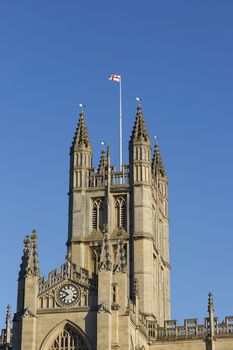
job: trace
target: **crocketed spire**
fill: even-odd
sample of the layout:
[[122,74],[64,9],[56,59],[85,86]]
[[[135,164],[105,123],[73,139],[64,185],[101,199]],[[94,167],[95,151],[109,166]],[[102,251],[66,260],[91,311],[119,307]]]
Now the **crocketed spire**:
[[146,126],[145,124],[141,106],[140,104],[137,108],[137,112],[134,125],[131,136],[131,141],[135,141],[133,140],[140,141],[145,141],[145,142],[149,141],[149,138]]
[[34,274],[38,276],[40,275],[39,262],[38,246],[37,243],[37,233],[35,229],[33,229],[31,236],[32,253],[33,263],[33,270]]
[[[11,306],[9,305],[7,305],[6,322],[6,344],[8,344],[8,346],[11,342],[11,319],[12,321],[11,314]],[[8,347],[7,348],[8,350]]]
[[152,171],[155,175],[158,174],[162,175],[162,177],[166,176],[166,174],[163,163],[160,152],[158,143],[156,142],[154,149],[154,152],[152,160]]
[[11,307],[8,303],[7,307],[6,320],[6,325],[10,325],[11,323]]
[[83,146],[88,147],[90,143],[89,144],[89,139],[86,125],[85,120],[85,116],[83,111],[81,111],[79,116],[80,116],[79,120],[75,133],[73,141],[72,146],[75,145],[80,146],[85,145]]
[[212,292],[209,292],[208,297],[208,311],[209,313],[214,311],[214,309],[213,296]]
[[19,277],[20,279],[29,276],[27,275],[40,276],[39,263],[38,255],[37,240],[37,235],[36,230],[33,230],[31,236],[27,235],[24,240],[24,249],[22,258],[22,262],[20,266]]
[[105,150],[102,150],[101,155],[100,161],[98,169],[98,173],[103,173],[104,169],[105,170],[107,166],[107,155]]
[[214,307],[213,296],[212,292],[209,292],[208,299],[208,306],[209,320],[209,324],[208,335],[212,340],[215,334],[215,329],[214,312]]

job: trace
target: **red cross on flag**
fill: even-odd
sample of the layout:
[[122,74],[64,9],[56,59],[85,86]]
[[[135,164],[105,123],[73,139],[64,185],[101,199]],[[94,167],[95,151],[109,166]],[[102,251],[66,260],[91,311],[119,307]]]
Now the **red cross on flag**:
[[108,80],[110,80],[120,82],[121,76],[119,75],[113,74],[109,76]]

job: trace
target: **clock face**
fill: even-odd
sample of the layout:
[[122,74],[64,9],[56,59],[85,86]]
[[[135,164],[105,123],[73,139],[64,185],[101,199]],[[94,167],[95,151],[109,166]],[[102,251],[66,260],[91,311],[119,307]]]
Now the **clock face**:
[[79,298],[80,292],[76,286],[72,284],[68,284],[64,285],[59,288],[57,296],[58,298],[59,303],[66,306],[71,306],[75,304],[78,300]]

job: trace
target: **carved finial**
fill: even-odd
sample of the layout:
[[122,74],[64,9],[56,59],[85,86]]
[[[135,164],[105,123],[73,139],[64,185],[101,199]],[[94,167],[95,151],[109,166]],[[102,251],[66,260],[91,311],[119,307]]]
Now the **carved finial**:
[[107,155],[105,149],[103,149],[101,153],[101,156],[99,165],[98,169],[98,173],[102,174],[106,168],[107,166]]
[[24,244],[24,248],[22,257],[22,261],[20,267],[19,275],[19,279],[21,279],[25,277],[30,255],[30,236],[28,235],[27,234],[23,242]]
[[122,239],[120,239],[120,258],[121,266],[123,269],[126,265],[126,257],[124,244]]
[[111,256],[111,249],[109,239],[108,227],[106,223],[104,226],[104,228],[102,244],[100,260],[99,265],[99,270],[111,270],[112,265]]
[[6,344],[10,344],[11,340],[11,319],[12,321],[11,316],[11,307],[8,303],[7,307],[6,320]]
[[120,240],[118,240],[117,248],[116,257],[116,263],[114,267],[114,271],[116,272],[120,272],[121,270],[120,254]]
[[106,148],[106,142],[105,141],[101,141],[102,149],[103,150],[107,149]]
[[33,229],[31,236],[32,253],[33,263],[33,272],[34,276],[38,276],[40,275],[39,262],[39,258],[37,242],[37,233],[35,229]]
[[6,320],[6,325],[10,324],[11,322],[11,307],[8,303],[7,307]]
[[63,266],[64,266],[64,277],[67,279],[72,277],[72,264],[70,260],[68,258]]
[[37,233],[36,229],[33,229],[32,231],[31,238],[33,239],[37,239]]
[[139,104],[137,108],[137,112],[134,125],[131,136],[131,141],[141,141],[148,142],[149,140],[149,138],[143,115],[142,110],[141,104]]
[[212,292],[210,291],[208,295],[208,310],[209,314],[210,312],[214,312],[214,309],[213,296]]
[[160,153],[158,141],[158,137],[156,137],[156,141],[154,149],[154,152],[152,160],[152,171],[154,175],[161,175],[162,177],[166,176],[166,174],[162,159]]
[[71,260],[71,248],[72,247],[68,246],[66,257],[65,256],[66,260],[72,261]]
[[24,252],[26,256],[29,256],[30,250],[30,236],[28,235],[26,235],[24,241]]
[[37,235],[36,230],[33,230],[31,236],[27,234],[24,240],[24,248],[21,266],[20,264],[19,278],[23,278],[28,276],[29,275],[38,276],[40,275],[39,264],[38,254],[37,241]]
[[79,106],[81,110],[81,113],[84,113],[84,107],[85,107],[83,103],[79,103]]
[[142,99],[140,97],[136,97],[136,100],[138,104],[138,106],[141,106]]
[[117,272],[124,272],[124,271],[126,264],[125,248],[124,247],[123,240],[121,239],[118,240],[117,249],[116,260],[116,264],[114,268],[114,271]]
[[156,144],[158,144],[159,138],[158,136],[154,135],[155,143]]
[[79,147],[83,145],[83,146],[87,147],[90,145],[89,140],[87,129],[85,121],[85,117],[83,109],[83,106],[79,115],[79,120],[78,124],[74,137],[73,141],[72,146],[76,145]]
[[215,334],[215,328],[214,313],[214,309],[213,296],[212,292],[209,292],[208,299],[208,305],[209,321],[209,327],[208,334],[212,340]]

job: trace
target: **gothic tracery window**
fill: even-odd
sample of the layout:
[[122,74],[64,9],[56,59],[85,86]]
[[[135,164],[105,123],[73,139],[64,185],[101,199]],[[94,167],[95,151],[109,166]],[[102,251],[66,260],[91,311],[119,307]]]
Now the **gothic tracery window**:
[[118,228],[122,228],[126,230],[127,230],[127,211],[126,200],[124,197],[120,196],[121,197],[117,197],[115,201],[116,217],[116,227]]
[[71,327],[67,326],[59,333],[49,348],[49,350],[88,350],[88,348],[83,338],[74,330]]
[[99,198],[93,201],[92,214],[92,229],[97,231],[101,231],[103,228],[103,201]]

